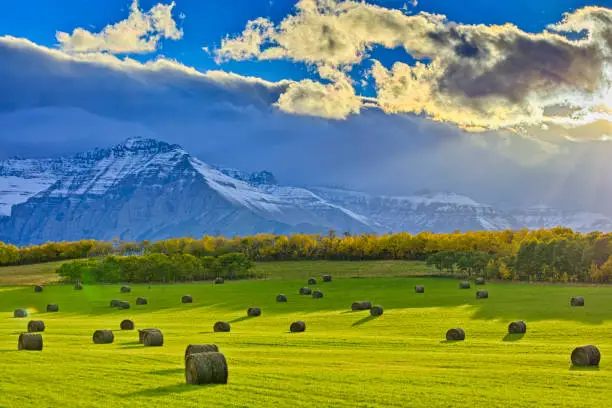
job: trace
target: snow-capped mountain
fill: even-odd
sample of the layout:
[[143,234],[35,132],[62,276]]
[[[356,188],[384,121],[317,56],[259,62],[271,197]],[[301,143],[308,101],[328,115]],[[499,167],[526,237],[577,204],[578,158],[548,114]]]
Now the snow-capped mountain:
[[307,188],[279,185],[270,172],[249,173],[238,170],[212,167],[190,155],[179,146],[150,139],[136,138],[108,149],[98,149],[71,157],[44,160],[12,159],[0,162],[0,241],[22,244],[89,238],[103,239],[152,240],[176,236],[200,236],[204,234],[244,235],[264,232],[279,233],[303,232],[308,233],[324,233],[331,229],[339,231],[383,233],[405,231],[416,233],[425,230],[439,232],[528,228],[549,228],[562,224],[581,231],[601,230],[612,231],[612,220],[602,215],[587,213],[574,213],[542,208],[504,212],[455,193],[421,193],[406,197],[378,196],[346,190],[325,188]]

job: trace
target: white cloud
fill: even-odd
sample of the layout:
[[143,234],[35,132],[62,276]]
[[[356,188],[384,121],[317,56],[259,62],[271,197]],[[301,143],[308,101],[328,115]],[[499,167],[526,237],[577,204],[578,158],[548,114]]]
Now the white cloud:
[[76,53],[99,52],[107,52],[113,54],[149,53],[157,49],[161,39],[180,40],[183,35],[183,30],[179,29],[172,15],[172,11],[175,6],[174,2],[168,5],[158,4],[153,7],[146,13],[139,9],[138,0],[133,0],[128,18],[115,24],[106,26],[100,33],[94,33],[82,28],[75,28],[71,34],[63,32],[57,32],[56,37],[62,50]]
[[[376,103],[388,113],[411,113],[454,124],[468,130],[533,128],[550,123],[569,129],[589,130],[582,137],[599,139],[603,126],[612,124],[612,9],[600,7],[587,7],[566,15],[563,21],[539,33],[528,33],[511,24],[496,26],[459,24],[447,21],[444,16],[425,13],[406,15],[402,11],[351,0],[300,0],[296,6],[296,13],[288,16],[277,25],[266,19],[260,18],[248,23],[243,33],[233,38],[226,38],[216,52],[218,61],[256,59],[285,59],[317,66],[335,67],[340,72],[346,68],[364,65],[374,47],[394,48],[401,47],[415,58],[425,61],[411,65],[398,61],[388,69],[375,60],[371,71],[377,91]],[[308,80],[293,88],[314,90],[314,95],[333,99],[332,105],[350,106],[348,101],[357,98],[353,87],[346,87],[346,81],[334,84],[343,92],[323,92],[335,88]],[[302,113],[319,114],[329,112],[315,104],[304,104]],[[587,32],[581,40],[570,39],[565,32]],[[564,112],[551,116],[549,112]]]

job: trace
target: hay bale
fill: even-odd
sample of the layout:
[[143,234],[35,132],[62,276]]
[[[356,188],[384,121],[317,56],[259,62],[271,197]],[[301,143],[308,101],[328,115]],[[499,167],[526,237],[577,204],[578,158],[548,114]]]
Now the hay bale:
[[130,303],[126,301],[120,301],[118,305],[118,308],[122,310],[129,309],[130,309]]
[[261,315],[261,310],[260,308],[252,307],[247,310],[247,316],[252,317],[257,317]]
[[463,329],[459,328],[455,328],[448,330],[446,334],[446,339],[450,341],[461,341],[465,340],[465,333]]
[[120,290],[120,293],[130,293],[131,291],[131,287],[127,286],[122,286]]
[[45,328],[45,325],[43,321],[39,320],[33,320],[28,322],[27,330],[32,333],[33,332],[44,332]]
[[312,294],[312,290],[308,287],[302,287],[301,289],[300,287],[299,294],[302,295],[310,295]]
[[49,312],[58,312],[59,310],[59,306],[56,304],[48,304],[46,307],[46,311]]
[[279,294],[278,296],[277,294],[276,301],[279,302],[287,302],[287,297],[283,294]]
[[43,348],[43,340],[42,335],[34,333],[23,333],[19,335],[18,344],[18,350],[22,350],[41,351]]
[[308,285],[316,285],[317,283],[317,282],[315,278],[311,278],[309,279],[308,280]]
[[114,335],[112,331],[108,330],[96,330],[93,335],[93,342],[96,344],[108,344],[113,343],[114,339]]
[[74,289],[77,290],[81,290],[83,289],[83,285],[81,283],[77,282],[74,285]]
[[297,322],[293,322],[290,326],[290,331],[293,333],[300,332],[304,332],[306,328],[306,326],[304,322],[302,321],[295,321]]
[[475,280],[475,284],[478,285],[485,285],[485,278],[483,277],[477,277]]
[[384,311],[382,307],[378,305],[374,306],[370,309],[370,315],[376,317],[380,316],[382,315]]
[[139,343],[144,343],[144,340],[148,333],[153,332],[161,332],[159,329],[155,328],[146,328],[148,329],[144,329],[138,330],[139,336]]
[[580,307],[584,306],[584,298],[580,296],[576,296],[578,297],[572,297],[571,300],[571,306],[574,307]]
[[215,384],[227,384],[228,378],[228,369],[227,362],[223,354],[216,352],[193,353],[188,357],[185,363],[185,375],[187,384],[192,385]]
[[114,308],[119,306],[119,305],[121,301],[117,299],[112,299],[110,303],[110,307]]
[[467,281],[462,281],[464,282],[460,282],[459,287],[461,289],[470,289],[471,287],[470,283]]
[[372,306],[371,302],[367,301],[358,301],[360,302],[355,302],[351,305],[351,309],[354,311],[368,310],[372,308]]
[[188,345],[185,351],[185,362],[186,362],[189,356],[193,354],[219,352],[218,346],[214,344],[201,344],[197,345],[192,344]]
[[596,346],[592,345],[588,345],[586,346],[578,347],[574,349],[571,355],[571,360],[573,365],[578,366],[598,366],[601,358],[601,355],[599,350]]
[[479,299],[484,299],[488,298],[488,291],[486,290],[478,290],[476,293],[476,298]]
[[508,327],[508,333],[511,334],[517,334],[526,333],[527,327],[526,328],[526,323],[523,321],[514,321],[516,322],[511,322]]
[[38,285],[34,287],[34,292],[38,293],[43,292],[43,287],[39,285]]
[[182,303],[193,303],[193,299],[191,295],[186,295],[182,297]]
[[224,284],[224,279],[222,277],[218,277],[214,280],[214,284]]
[[164,341],[162,332],[160,331],[150,331],[148,332],[147,332],[144,338],[144,342],[143,343],[145,347],[159,347],[163,346]]
[[123,330],[133,330],[135,326],[133,322],[134,321],[132,321],[128,319],[124,319],[120,324],[120,329]]
[[323,294],[320,290],[314,290],[312,294],[312,298],[318,299],[319,298],[323,298],[324,295]]
[[230,332],[231,328],[230,324],[227,322],[221,321],[219,321],[215,323],[213,327],[214,332]]
[[424,286],[420,285],[421,286],[415,286],[415,293],[424,293],[425,289]]
[[28,313],[26,309],[19,308],[14,310],[14,318],[24,318],[28,316]]
[[136,300],[136,305],[147,305],[148,303],[147,299],[143,297],[138,297]]
[[332,276],[330,275],[323,275],[323,282],[331,282],[332,280]]

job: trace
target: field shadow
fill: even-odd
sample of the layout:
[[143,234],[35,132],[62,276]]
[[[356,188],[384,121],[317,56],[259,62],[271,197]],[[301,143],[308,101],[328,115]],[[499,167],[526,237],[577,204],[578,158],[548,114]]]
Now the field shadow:
[[152,397],[158,397],[166,395],[183,393],[185,392],[196,391],[202,388],[202,387],[211,388],[218,386],[218,384],[208,384],[196,386],[190,385],[183,383],[179,383],[177,384],[152,388],[131,393],[120,395],[123,397],[135,397],[139,396]]
[[347,310],[349,311],[344,311],[339,314],[350,314],[362,312],[363,311],[357,310]]
[[580,366],[570,365],[569,370],[572,371],[600,371],[600,370],[599,366]]
[[142,344],[138,341],[129,341],[131,342],[127,342],[117,343],[123,346],[130,346]]
[[233,319],[227,322],[231,324],[240,322],[251,319],[254,317],[252,316],[244,316],[240,317]]
[[357,321],[352,324],[352,327],[359,326],[377,318],[378,317],[374,316],[369,315]]
[[184,373],[185,370],[182,368],[172,368],[174,369],[159,370],[150,372],[147,374],[158,375],[163,376],[171,374],[177,374]]
[[509,334],[506,334],[502,341],[507,342],[513,342],[521,340],[525,335],[525,333],[516,333],[512,334],[508,333]]

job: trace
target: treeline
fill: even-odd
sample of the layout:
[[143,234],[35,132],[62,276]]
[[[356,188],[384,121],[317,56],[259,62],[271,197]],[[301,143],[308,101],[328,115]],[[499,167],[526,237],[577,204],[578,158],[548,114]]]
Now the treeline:
[[197,258],[218,257],[233,253],[240,253],[252,261],[323,260],[430,260],[430,264],[459,273],[479,273],[506,279],[536,280],[609,281],[612,265],[608,263],[612,250],[612,234],[597,233],[581,234],[565,227],[545,230],[491,231],[439,234],[425,232],[414,235],[407,233],[379,235],[368,234],[354,235],[346,233],[340,236],[333,231],[323,235],[294,234],[289,236],[268,234],[234,238],[206,236],[199,238],[179,238],[153,242],[125,242],[118,240],[112,242],[84,241],[72,243],[52,243],[21,248],[0,244],[0,265],[41,262],[54,260],[92,258],[114,255],[138,256],[157,254],[169,256],[178,255],[191,255]]
[[119,256],[111,255],[99,259],[77,260],[65,263],[57,269],[57,273],[67,282],[99,283],[117,283],[122,282],[145,283],[167,283],[211,280],[216,278],[231,279],[242,279],[256,277],[252,272],[253,262],[242,253],[230,253],[218,257],[206,256],[199,258],[189,254],[178,254],[168,255],[156,253],[139,256]]

